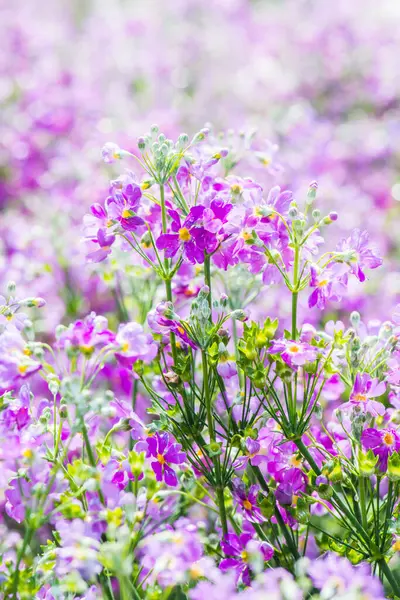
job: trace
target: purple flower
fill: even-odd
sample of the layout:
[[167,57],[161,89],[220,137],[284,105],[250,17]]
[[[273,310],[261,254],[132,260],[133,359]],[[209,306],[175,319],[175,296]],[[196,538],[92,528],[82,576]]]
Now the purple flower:
[[113,163],[122,158],[124,151],[120,149],[118,145],[112,142],[107,142],[102,149],[102,157],[105,163]]
[[314,288],[314,290],[309,297],[308,302],[309,308],[316,306],[321,310],[325,309],[328,300],[339,301],[341,300],[342,295],[346,290],[345,282],[341,279],[344,274],[344,270],[345,266],[337,263],[332,263],[324,269],[320,271],[316,265],[311,265],[310,270],[310,287]]
[[224,553],[229,557],[222,560],[219,566],[222,571],[232,569],[236,570],[237,580],[242,580],[245,585],[250,585],[250,566],[249,564],[252,554],[260,554],[264,561],[269,561],[272,557],[274,552],[272,547],[267,542],[258,542],[252,538],[252,534],[243,533],[239,536],[234,534],[228,534],[221,543],[221,547]]
[[276,491],[276,498],[281,505],[291,505],[296,502],[297,496],[306,490],[307,477],[300,469],[296,468],[284,470],[280,477],[280,482]]
[[258,485],[252,485],[247,491],[245,484],[237,478],[233,483],[233,496],[249,522],[260,523],[265,520],[258,505],[257,497],[259,489]]
[[287,364],[294,369],[307,363],[316,360],[318,349],[305,342],[282,339],[273,341],[268,351],[269,354],[279,354],[285,362]]
[[202,217],[206,207],[199,205],[191,208],[189,213],[182,224],[178,211],[172,210],[168,211],[172,220],[171,227],[172,233],[161,234],[156,242],[158,250],[164,250],[166,258],[173,258],[180,250],[185,259],[192,264],[204,262],[204,251],[211,253],[214,251],[218,243],[214,233],[206,230],[202,225]]
[[118,361],[125,367],[130,368],[137,360],[141,360],[146,363],[150,363],[154,359],[157,354],[158,348],[151,334],[146,334],[141,325],[135,322],[125,324],[121,324],[117,333],[115,341],[121,348],[115,355]]
[[236,362],[228,358],[230,357],[221,353],[217,367],[217,371],[220,376],[225,379],[229,379],[237,375],[237,369]]
[[349,401],[351,404],[359,406],[364,412],[369,412],[376,416],[385,414],[385,408],[383,404],[372,399],[380,396],[386,392],[386,385],[384,382],[380,382],[377,378],[372,379],[368,373],[357,373],[352,391],[350,395]]
[[32,484],[22,477],[13,479],[9,482],[9,486],[5,493],[6,502],[5,507],[6,512],[9,517],[20,523],[24,520],[27,503],[27,499],[31,496],[31,490]]
[[20,389],[19,394],[19,398],[10,402],[2,414],[2,420],[7,429],[11,430],[15,428],[19,431],[25,427],[30,422],[31,418],[29,412],[30,403],[31,397],[29,387],[28,385],[23,385]]
[[255,466],[259,465],[262,461],[268,461],[269,459],[267,455],[269,446],[269,442],[267,442],[267,445],[263,444],[263,439],[259,434],[259,439],[255,440],[249,437],[246,440],[245,444],[246,448],[245,455],[237,458],[234,464],[234,469],[243,469],[247,467],[248,463]]
[[366,267],[372,269],[374,269],[382,265],[382,259],[376,255],[373,249],[368,246],[369,242],[369,235],[367,231],[362,232],[358,229],[354,229],[352,232],[350,237],[341,241],[337,247],[337,251],[340,252],[340,260],[350,265],[350,272],[353,273],[362,283],[366,278],[363,269]]
[[366,450],[372,449],[374,455],[379,457],[379,461],[378,464],[381,471],[386,473],[388,461],[388,457],[394,452],[400,452],[400,437],[394,429],[386,429],[380,430],[373,428],[368,428],[362,432],[361,439],[361,443]]
[[149,313],[148,318],[148,322],[150,326],[156,333],[160,333],[164,335],[168,335],[172,331],[181,341],[195,349],[197,348],[195,343],[191,340],[181,323],[178,315],[174,311],[173,304],[169,302],[160,302],[157,306],[154,313]]
[[14,329],[13,331],[9,330],[4,331],[0,338],[0,391],[8,389],[14,386],[18,381],[34,374],[42,368],[41,364],[31,357],[31,352],[27,347],[25,342],[18,330]]
[[108,323],[105,317],[99,316],[92,312],[84,320],[79,320],[72,324],[64,331],[63,331],[58,339],[58,346],[62,348],[78,350],[88,357],[90,357],[96,348],[105,346],[110,343],[114,342],[116,335],[107,328]]
[[169,465],[174,464],[178,465],[183,463],[186,459],[185,453],[181,451],[181,445],[176,443],[171,443],[169,434],[166,432],[157,432],[154,436],[147,437],[147,457],[154,457],[156,460],[150,463],[156,476],[156,480],[160,482],[163,481],[170,486],[176,486],[178,482],[175,472]]
[[360,597],[372,598],[375,600],[384,600],[385,597],[382,585],[378,578],[371,575],[371,567],[366,562],[354,567],[346,558],[337,556],[333,554],[329,554],[312,562],[308,568],[308,573],[315,587],[321,591],[321,597],[327,598],[346,597],[351,598]]
[[116,239],[115,235],[108,233],[107,234],[107,230],[100,228],[97,232],[96,238],[88,240],[90,252],[88,252],[87,257],[88,262],[92,262],[96,263],[105,260],[111,252],[111,248]]

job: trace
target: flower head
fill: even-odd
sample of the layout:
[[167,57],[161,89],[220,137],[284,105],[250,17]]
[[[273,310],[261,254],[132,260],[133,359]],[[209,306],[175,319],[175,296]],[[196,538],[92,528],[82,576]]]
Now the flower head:
[[366,450],[372,449],[374,455],[379,457],[378,465],[381,471],[386,472],[388,463],[388,457],[394,452],[400,452],[400,437],[394,429],[385,429],[379,430],[375,428],[366,428],[361,435],[361,443]]
[[151,465],[156,476],[157,481],[163,481],[170,486],[176,486],[178,482],[175,472],[171,467],[170,464],[179,465],[186,461],[186,454],[181,451],[181,445],[176,443],[171,442],[168,432],[158,432],[154,436],[147,437],[147,457],[155,458]]

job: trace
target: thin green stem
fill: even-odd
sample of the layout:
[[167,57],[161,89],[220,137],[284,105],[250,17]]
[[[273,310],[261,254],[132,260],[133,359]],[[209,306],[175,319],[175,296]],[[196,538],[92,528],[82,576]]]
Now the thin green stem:
[[210,310],[210,320],[212,320],[212,299],[211,276],[211,272],[210,255],[208,255],[206,251],[204,254],[204,275],[205,283],[208,287],[209,289],[208,298],[208,302]]
[[293,278],[292,306],[292,339],[296,341],[297,333],[297,316],[298,294],[298,277],[299,265],[300,253],[298,245],[296,243],[295,248],[294,255]]
[[385,576],[392,589],[392,590],[396,596],[400,598],[400,584],[396,579],[393,574],[385,559],[378,560],[378,564],[381,570]]
[[361,511],[361,518],[362,524],[364,528],[367,532],[368,529],[367,512],[366,498],[365,487],[365,479],[364,477],[360,477],[359,482],[360,503]]
[[[208,365],[207,354],[203,349],[202,354],[203,388],[206,407],[207,422],[209,433],[211,443],[216,443],[216,438],[212,407],[212,397],[210,392],[209,383]],[[220,464],[219,457],[216,456],[212,458],[214,465],[217,482],[217,487],[216,492],[222,528],[224,537],[228,532],[227,520],[224,496],[224,486],[222,485]]]
[[30,542],[34,533],[34,529],[30,527],[27,527],[24,538],[22,546],[18,554],[17,559],[11,591],[13,600],[17,599],[18,588],[19,584],[20,568],[21,563],[25,554],[26,549]]
[[[84,440],[89,460],[90,463],[93,468],[96,469],[96,462],[90,442],[87,429],[83,419],[82,420],[81,426],[82,430],[82,433]],[[105,506],[105,500],[102,492],[100,488],[99,487],[98,494],[99,492],[99,497],[103,505]]]

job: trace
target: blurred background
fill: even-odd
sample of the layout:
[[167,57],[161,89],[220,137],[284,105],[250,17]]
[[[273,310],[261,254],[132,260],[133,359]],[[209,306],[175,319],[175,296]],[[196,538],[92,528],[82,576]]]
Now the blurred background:
[[[112,261],[95,266],[86,265],[82,237],[82,217],[90,205],[106,198],[110,176],[119,172],[101,163],[101,147],[110,140],[132,151],[138,138],[155,122],[170,137],[185,131],[191,135],[209,122],[215,132],[226,131],[220,144],[238,150],[251,144],[259,153],[259,164],[248,171],[238,168],[239,175],[252,175],[267,188],[276,184],[293,189],[297,198],[304,197],[310,180],[318,180],[320,207],[339,212],[338,227],[331,233],[333,242],[354,227],[367,228],[375,245],[385,257],[385,268],[374,272],[366,287],[352,289],[345,310],[359,309],[370,318],[387,318],[400,296],[399,256],[400,252],[400,78],[398,71],[400,36],[400,1],[337,0],[333,3],[321,0],[151,0],[2,0],[0,7],[1,52],[0,69],[1,134],[0,139],[0,291],[10,279],[16,282],[19,295],[43,296],[49,305],[41,314],[38,327],[44,334],[92,309],[105,313],[114,309],[123,268]],[[270,305],[279,299],[271,294]]]

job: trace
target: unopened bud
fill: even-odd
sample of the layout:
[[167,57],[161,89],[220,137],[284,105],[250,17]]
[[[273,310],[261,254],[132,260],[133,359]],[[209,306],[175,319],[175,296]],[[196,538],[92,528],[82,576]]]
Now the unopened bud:
[[171,385],[175,385],[179,384],[180,380],[180,378],[178,374],[171,370],[164,373],[164,377],[167,383]]
[[313,181],[315,182],[311,182],[308,191],[307,195],[306,202],[308,205],[312,204],[316,197],[318,186],[317,182]]
[[9,281],[7,284],[7,291],[9,294],[13,294],[14,293],[16,289],[16,285],[14,281]]

